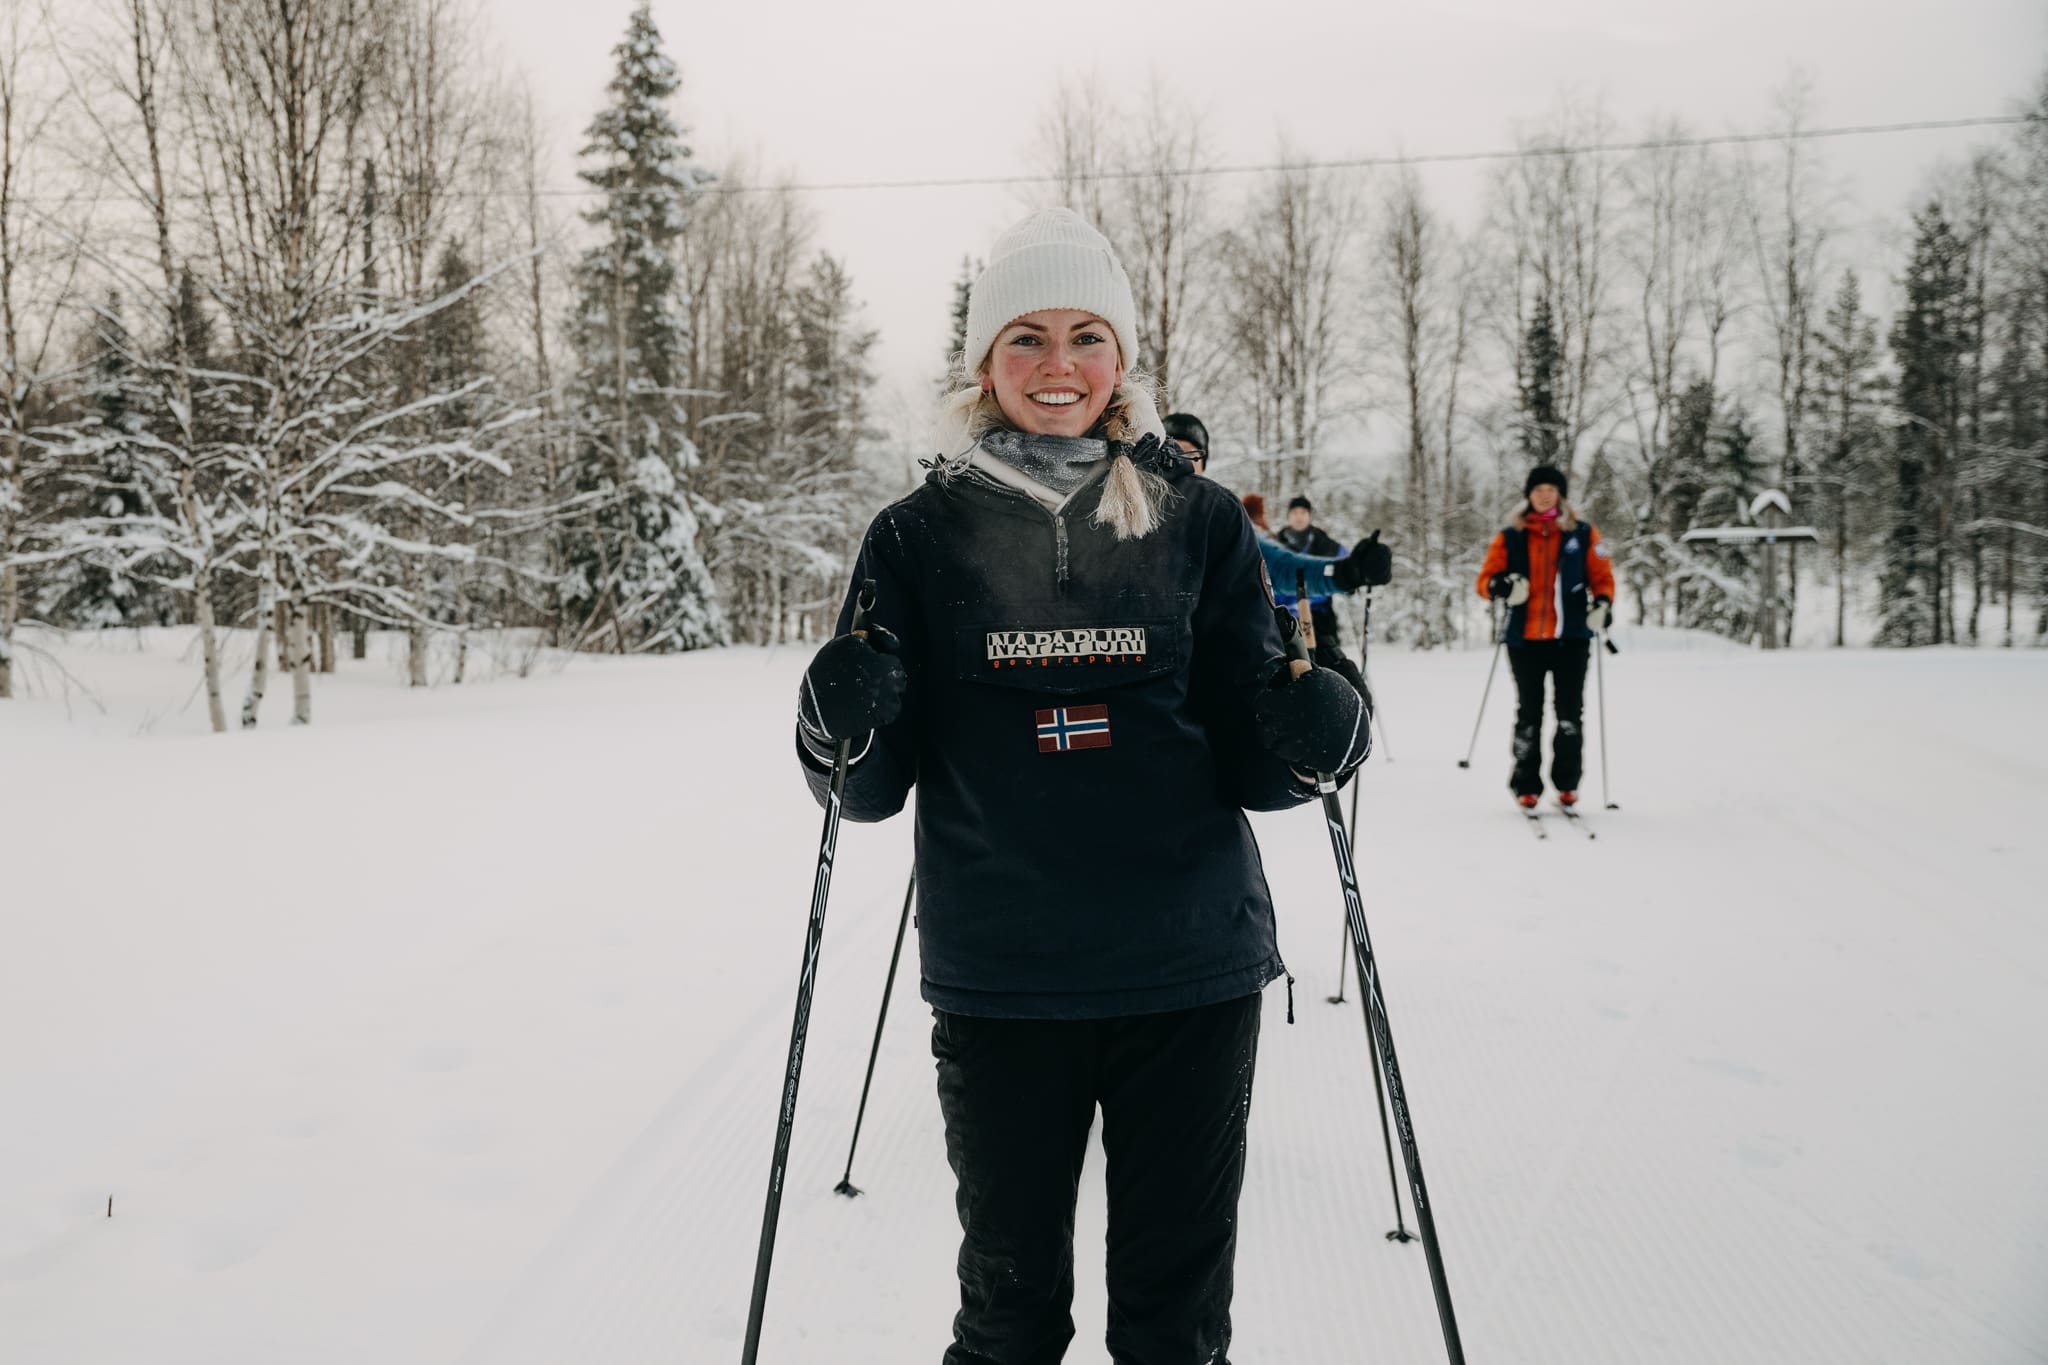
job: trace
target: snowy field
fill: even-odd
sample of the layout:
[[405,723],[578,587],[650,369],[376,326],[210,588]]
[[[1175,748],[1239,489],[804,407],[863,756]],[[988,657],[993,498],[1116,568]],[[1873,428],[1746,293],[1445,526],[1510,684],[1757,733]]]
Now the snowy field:
[[[99,705],[41,664],[37,697],[0,706],[0,1360],[10,1365],[542,1365],[737,1361],[819,822],[794,766],[787,725],[803,653],[738,650],[671,660],[543,660],[534,674],[408,693],[387,641],[318,686],[316,726],[293,732],[282,685],[256,734],[207,737],[186,635],[41,638]],[[1365,769],[1360,866],[1467,1354],[1473,1362],[2007,1365],[2048,1360],[2048,723],[2048,653],[1750,653],[1698,638],[1627,639],[1606,669],[1614,799],[1589,842],[1554,818],[1535,841],[1503,791],[1509,705],[1501,679],[1472,772],[1459,771],[1488,657],[1386,653],[1373,661],[1390,741]],[[850,1201],[835,1196],[908,866],[909,823],[844,830],[762,1355],[775,1365],[936,1362],[948,1334],[956,1230],[914,969],[891,1012]],[[1257,819],[1296,986],[1297,1026],[1271,989],[1253,1120],[1234,1356],[1242,1365],[1419,1364],[1443,1358],[1421,1246],[1397,1244],[1358,1010],[1330,1006],[1342,908],[1314,809]],[[1102,1361],[1101,1196],[1094,1177],[1081,1212],[1079,1334],[1071,1361]]]

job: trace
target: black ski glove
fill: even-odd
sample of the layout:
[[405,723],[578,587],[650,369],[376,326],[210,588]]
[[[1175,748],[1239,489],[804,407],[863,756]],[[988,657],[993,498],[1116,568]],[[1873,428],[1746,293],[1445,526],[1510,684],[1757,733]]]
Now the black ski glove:
[[1527,600],[1528,593],[1527,580],[1520,574],[1504,572],[1493,576],[1488,585],[1488,596],[1495,600],[1505,599],[1511,606],[1518,605]]
[[1347,655],[1334,650],[1319,649],[1314,656],[1314,663],[1319,668],[1326,668],[1338,673],[1364,697],[1369,697],[1369,692],[1359,665]]
[[1254,704],[1254,715],[1263,742],[1271,753],[1301,771],[1340,776],[1364,760],[1370,749],[1370,699],[1366,693],[1329,668],[1314,668],[1296,677],[1286,668],[1277,675],[1276,685],[1259,696]]
[[1587,626],[1597,634],[1605,631],[1611,620],[1611,599],[1603,595],[1594,597],[1587,613]]
[[1392,580],[1392,556],[1390,548],[1380,543],[1380,532],[1376,530],[1372,535],[1357,542],[1348,557],[1341,559],[1332,567],[1331,576],[1340,591],[1351,592],[1362,586],[1384,586]]
[[1146,433],[1134,444],[1123,442],[1110,442],[1107,450],[1111,457],[1127,456],[1138,469],[1164,474],[1174,462],[1187,458],[1177,445],[1163,439],[1158,433]]
[[902,708],[909,675],[898,655],[901,643],[890,631],[870,624],[865,639],[850,634],[833,639],[819,650],[806,672],[800,689],[798,722],[808,736],[827,745],[856,739],[895,720]]

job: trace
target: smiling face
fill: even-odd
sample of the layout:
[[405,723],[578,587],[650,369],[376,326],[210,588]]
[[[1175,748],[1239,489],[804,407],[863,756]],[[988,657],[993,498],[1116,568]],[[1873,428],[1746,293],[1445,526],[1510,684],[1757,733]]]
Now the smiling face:
[[1097,423],[1124,378],[1119,349],[1112,329],[1095,314],[1073,310],[1041,310],[1018,317],[1000,330],[988,360],[987,383],[1007,421],[1016,429],[1028,433],[1079,437],[1087,434]]
[[1553,485],[1546,483],[1536,485],[1529,493],[1528,498],[1532,510],[1538,513],[1547,513],[1557,506],[1561,498],[1560,491]]

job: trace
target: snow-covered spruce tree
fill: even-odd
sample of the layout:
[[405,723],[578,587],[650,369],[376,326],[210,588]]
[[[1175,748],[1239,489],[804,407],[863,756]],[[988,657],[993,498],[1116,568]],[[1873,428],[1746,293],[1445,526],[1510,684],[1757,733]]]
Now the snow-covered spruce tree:
[[1846,271],[1814,341],[1814,373],[1810,395],[1814,429],[1807,459],[1813,470],[1810,482],[1821,493],[1819,521],[1827,534],[1836,585],[1835,645],[1845,646],[1852,526],[1859,528],[1867,521],[1876,473],[1875,457],[1882,438],[1875,411],[1881,385],[1877,372],[1878,348],[1875,322],[1862,310],[1859,281],[1853,271]]
[[1677,400],[1670,431],[1666,488],[1656,535],[1660,553],[1659,620],[1686,628],[1711,630],[1737,638],[1746,638],[1754,617],[1751,554],[1747,549],[1680,542],[1684,532],[1695,527],[1739,524],[1747,513],[1747,499],[1740,493],[1744,472],[1753,461],[1750,433],[1740,417],[1724,426],[1712,382],[1701,377],[1688,384]]
[[706,174],[696,165],[666,104],[681,82],[644,2],[630,17],[626,36],[616,48],[610,103],[589,125],[579,176],[604,196],[585,216],[603,235],[578,261],[571,333],[580,364],[570,391],[576,438],[565,475],[576,493],[598,494],[569,542],[563,600],[583,647],[625,651],[686,650],[725,643],[728,629],[697,543],[698,517],[687,481],[694,456],[679,384],[688,339],[674,250]]
[[1960,415],[1962,353],[1964,348],[1964,250],[1937,201],[1915,215],[1916,236],[1905,278],[1905,300],[1889,336],[1897,368],[1891,515],[1885,542],[1879,644],[1908,647],[1951,639],[1942,610],[1944,536],[1952,513],[1952,468]]
[[951,307],[949,311],[950,325],[938,387],[939,396],[943,398],[958,388],[961,377],[958,372],[966,340],[972,285],[982,270],[982,263],[963,255],[960,274],[954,281]]
[[[1756,494],[1764,490],[1764,470],[1749,417],[1738,400],[1716,427],[1709,444],[1706,487],[1698,506],[1697,520],[1700,525],[1734,525],[1750,523],[1749,508]],[[1761,594],[1760,558],[1752,547],[1736,545],[1696,545],[1693,550],[1716,567],[1717,575],[1712,581],[1719,591],[1703,597],[1698,618],[1685,624],[1716,630],[1734,639],[1748,641],[1759,627]],[[1791,605],[1780,597],[1779,608],[1782,615]]]
[[1518,365],[1518,384],[1520,404],[1519,445],[1532,463],[1556,464],[1563,454],[1563,430],[1559,408],[1561,352],[1548,298],[1538,295],[1525,330]]
[[71,435],[55,452],[61,470],[54,516],[62,528],[57,558],[37,582],[36,615],[49,622],[88,629],[174,624],[179,616],[175,596],[163,583],[176,575],[177,565],[162,553],[165,505],[176,493],[150,428],[163,414],[152,411],[154,395],[125,322],[119,293],[112,293],[96,315],[81,359],[84,379]]
[[857,544],[873,500],[858,470],[861,445],[878,434],[869,425],[869,393],[873,373],[869,355],[878,333],[862,324],[850,277],[841,262],[822,252],[812,263],[805,282],[794,292],[797,352],[793,374],[787,443],[793,466],[786,492],[775,500],[777,513],[789,523],[792,554],[775,624],[778,643],[799,614],[819,632],[827,630],[851,566],[847,551]]
[[[506,507],[512,477],[494,465],[451,453],[420,468],[431,495],[460,511],[446,522],[456,543],[437,566],[438,572],[424,591],[408,657],[422,660],[426,652],[426,617],[451,622],[458,636],[453,682],[459,685],[466,679],[470,632],[476,620],[474,593],[478,561],[494,553],[491,521],[476,519],[478,509]],[[435,417],[441,430],[475,431],[486,427],[493,412],[504,407],[484,384],[489,377],[481,299],[471,287],[476,273],[456,242],[450,241],[444,248],[435,276],[435,293],[457,300],[427,319],[422,328],[420,358],[427,388],[454,395]]]

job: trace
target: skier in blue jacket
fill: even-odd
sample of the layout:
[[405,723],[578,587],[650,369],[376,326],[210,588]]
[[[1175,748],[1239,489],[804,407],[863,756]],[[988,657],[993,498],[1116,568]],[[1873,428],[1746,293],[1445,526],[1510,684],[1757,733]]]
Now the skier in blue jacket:
[[[1308,576],[1311,603],[1327,602],[1331,592],[1345,594],[1364,586],[1382,586],[1391,579],[1391,552],[1380,543],[1377,531],[1349,550],[1339,547],[1334,555],[1300,553],[1282,543],[1266,524],[1263,497],[1250,493],[1241,500],[1257,531],[1261,556],[1264,560],[1278,606],[1291,607],[1298,574]],[[1209,461],[1209,433],[1199,416],[1178,411],[1164,418],[1165,433],[1193,463],[1196,473],[1206,475]],[[1317,594],[1316,587],[1330,590]]]
[[1341,649],[1331,601],[1334,594],[1347,594],[1363,586],[1382,586],[1391,580],[1391,550],[1380,542],[1378,531],[1347,550],[1331,540],[1336,555],[1311,554],[1288,546],[1272,533],[1266,522],[1263,496],[1248,493],[1240,500],[1259,534],[1261,552],[1274,585],[1274,597],[1279,606],[1292,612],[1299,598],[1296,588],[1306,588],[1315,636],[1313,659],[1318,666],[1338,670],[1364,690],[1362,671]]

